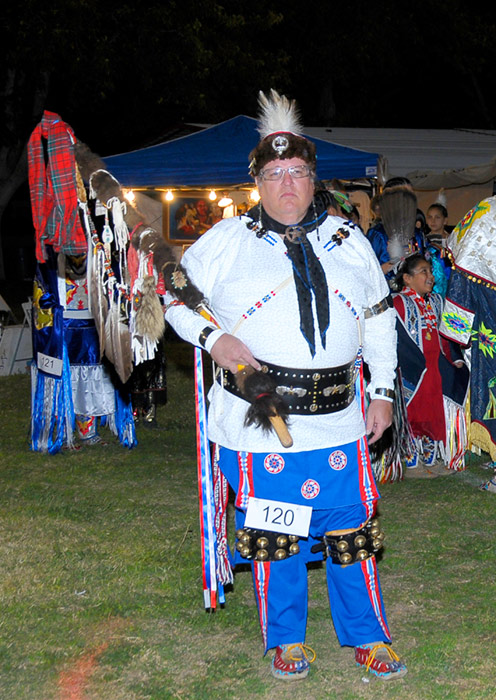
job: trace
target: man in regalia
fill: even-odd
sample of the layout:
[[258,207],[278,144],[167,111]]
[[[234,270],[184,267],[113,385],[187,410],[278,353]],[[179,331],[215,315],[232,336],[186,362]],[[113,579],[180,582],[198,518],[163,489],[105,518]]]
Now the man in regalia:
[[[272,91],[268,98],[260,92],[260,141],[249,155],[250,169],[262,199],[244,215],[220,221],[185,252],[182,263],[190,279],[203,292],[216,323],[205,323],[205,318],[172,299],[166,308],[166,319],[184,339],[208,351],[220,370],[209,394],[208,433],[217,463],[235,493],[236,521],[236,562],[252,562],[253,577],[265,651],[275,649],[271,671],[276,678],[289,681],[306,677],[316,653],[305,643],[307,612],[307,562],[324,557],[334,626],[341,645],[354,647],[357,664],[383,679],[399,678],[407,671],[393,650],[380,589],[375,554],[384,538],[375,516],[378,493],[371,469],[367,442],[376,442],[391,423],[396,356],[395,318],[385,278],[370,245],[358,227],[330,214],[320,198],[314,198],[316,148],[303,134],[294,103]],[[288,414],[289,442],[281,443],[274,432],[245,421],[248,405],[235,380],[248,368],[271,377]],[[367,389],[370,399],[366,415],[361,368],[364,359],[372,374]],[[262,391],[253,400],[262,401],[268,392]],[[301,517],[296,532],[292,519]]]

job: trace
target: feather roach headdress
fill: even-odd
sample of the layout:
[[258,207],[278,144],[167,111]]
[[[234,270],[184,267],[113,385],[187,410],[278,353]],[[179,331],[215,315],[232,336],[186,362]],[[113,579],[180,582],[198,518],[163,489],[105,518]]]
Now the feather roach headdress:
[[415,193],[409,188],[403,185],[399,185],[385,189],[381,197],[380,209],[383,223],[388,239],[388,250],[391,262],[395,263],[405,256],[408,248],[409,239],[414,235],[417,209],[417,199]]
[[272,89],[268,98],[261,90],[258,99],[260,107],[259,122],[258,130],[262,139],[249,155],[250,165],[249,169],[252,176],[257,176],[263,167],[272,160],[279,159],[301,158],[311,166],[314,171],[316,167],[316,146],[302,135],[302,126],[299,111],[295,101],[280,95]]

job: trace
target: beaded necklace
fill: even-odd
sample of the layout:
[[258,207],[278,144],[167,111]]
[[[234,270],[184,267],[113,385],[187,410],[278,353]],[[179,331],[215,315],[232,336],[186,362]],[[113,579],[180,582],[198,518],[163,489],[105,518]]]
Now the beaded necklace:
[[421,312],[422,322],[422,327],[426,329],[426,339],[431,341],[431,333],[435,331],[437,327],[436,317],[428,297],[423,297],[411,288],[405,287],[402,291],[402,293],[412,298],[419,308]]

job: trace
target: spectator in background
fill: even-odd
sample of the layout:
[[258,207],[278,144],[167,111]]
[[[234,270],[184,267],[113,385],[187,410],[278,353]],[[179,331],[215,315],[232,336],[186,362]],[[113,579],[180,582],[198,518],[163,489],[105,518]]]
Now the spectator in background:
[[417,209],[416,221],[415,226],[415,232],[413,242],[413,246],[416,251],[423,255],[425,254],[426,248],[426,233],[427,229],[426,218],[422,210],[421,209]]
[[353,208],[346,194],[339,191],[327,189],[323,182],[317,181],[315,183],[315,196],[325,207],[329,216],[336,216],[345,220],[350,220],[350,214]]
[[383,272],[387,279],[391,279],[393,265],[390,261],[390,256],[387,247],[388,237],[381,219],[380,208],[380,194],[372,199],[374,218],[372,225],[367,231],[366,236],[372,247],[381,266]]
[[371,217],[371,226],[373,226],[381,221],[380,202],[381,196],[378,194],[372,198],[370,202]]
[[[363,231],[360,214],[358,208],[361,204],[352,202],[350,197],[346,192],[344,187],[339,180],[334,179],[330,184],[330,188],[327,188],[324,183],[320,181],[316,181],[315,186],[315,196],[321,200],[325,205],[330,216],[337,216],[356,225]],[[368,196],[364,195],[368,201]]]
[[413,187],[410,180],[408,178],[401,176],[394,176],[396,177],[389,178],[384,185],[384,189],[395,187],[400,185],[408,187],[413,190]]
[[356,206],[354,205],[353,204],[350,214],[349,219],[350,221],[361,229],[360,220],[360,215],[358,210]]
[[371,207],[370,209],[371,201],[369,195],[366,191],[357,189],[350,192],[349,197],[351,203],[357,210],[359,217],[359,221],[357,222],[364,234],[370,228],[372,216]]
[[441,202],[436,202],[428,207],[426,218],[426,223],[429,230],[427,238],[430,243],[437,246],[438,248],[445,247],[447,236],[450,234],[446,227],[448,218],[448,212],[445,206]]
[[448,212],[446,208],[443,204],[436,202],[428,208],[426,216],[426,222],[430,232],[426,235],[427,243],[427,251],[430,256],[435,280],[434,291],[440,294],[444,299],[446,295],[451,266],[449,259],[446,254],[446,242],[449,232],[446,227],[448,218]]
[[332,215],[336,215],[349,221],[351,218],[353,207],[345,188],[339,179],[333,179],[330,184],[330,188],[329,190],[335,201],[337,206],[335,212],[328,212]]

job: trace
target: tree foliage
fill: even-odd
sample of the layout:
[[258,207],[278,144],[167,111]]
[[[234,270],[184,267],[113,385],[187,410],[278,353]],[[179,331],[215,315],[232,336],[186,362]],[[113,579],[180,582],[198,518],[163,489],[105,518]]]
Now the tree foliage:
[[104,155],[155,140],[169,125],[184,121],[215,122],[243,113],[255,114],[258,89],[276,87],[299,99],[306,123],[357,126],[461,126],[486,129],[494,126],[493,79],[495,18],[489,6],[476,11],[459,0],[375,0],[354,0],[338,4],[325,0],[270,0],[153,0],[143,4],[89,0],[55,0],[48,4],[33,0],[5,4],[0,13],[5,60],[2,72],[2,89],[8,109],[4,115],[10,140],[25,139],[45,108],[59,112],[80,137]]
[[[53,0],[50,4],[35,0],[22,0],[17,3],[4,3],[0,11],[0,35],[5,59],[0,72],[0,89],[3,100],[0,161],[0,218],[7,203],[27,175],[25,147],[30,134],[46,109],[58,113],[74,130],[78,138],[103,155],[141,146],[165,133],[170,125],[186,121],[217,121],[234,115],[248,105],[253,109],[260,84],[270,86],[277,76],[285,75],[287,59],[281,50],[272,46],[268,38],[274,26],[282,21],[282,15],[265,8],[264,2],[256,0],[222,4],[213,0],[156,0],[143,4],[89,0]],[[0,256],[0,278],[4,275]]]
[[[10,100],[19,100],[22,82],[29,80],[32,86],[46,84],[45,107],[60,114],[73,127],[80,138],[95,141],[92,145],[108,154],[115,148],[126,148],[131,144],[140,145],[167,125],[186,120],[213,121],[233,116],[232,110],[254,102],[260,81],[268,84],[285,71],[286,58],[279,49],[273,49],[266,38],[282,16],[264,8],[261,1],[231,3],[234,12],[212,0],[173,0],[141,4],[110,1],[103,3],[92,0],[57,0],[47,5],[31,0],[2,9],[7,52],[7,65],[17,67]],[[18,104],[12,112],[19,127],[21,116],[23,137],[30,131],[40,114],[33,114],[29,104]]]
[[285,19],[275,30],[277,44],[290,56],[291,91],[301,102],[306,124],[355,127],[450,128],[496,128],[494,67],[496,63],[495,16],[490,4],[468,4],[458,0],[375,0],[350,0],[344,3],[308,1],[303,9],[300,3],[286,0],[279,3]]
[[326,0],[151,0],[145,3],[87,0],[22,0],[4,3],[0,11],[0,37],[4,58],[0,73],[0,93],[3,99],[0,160],[0,211],[26,175],[25,144],[44,109],[56,112],[73,127],[77,137],[103,156],[155,142],[175,125],[184,122],[218,122],[241,113],[255,115],[258,90],[273,87],[299,100],[306,125],[495,128],[495,19],[491,4],[468,5],[460,0],[375,0],[350,0],[345,4]]

